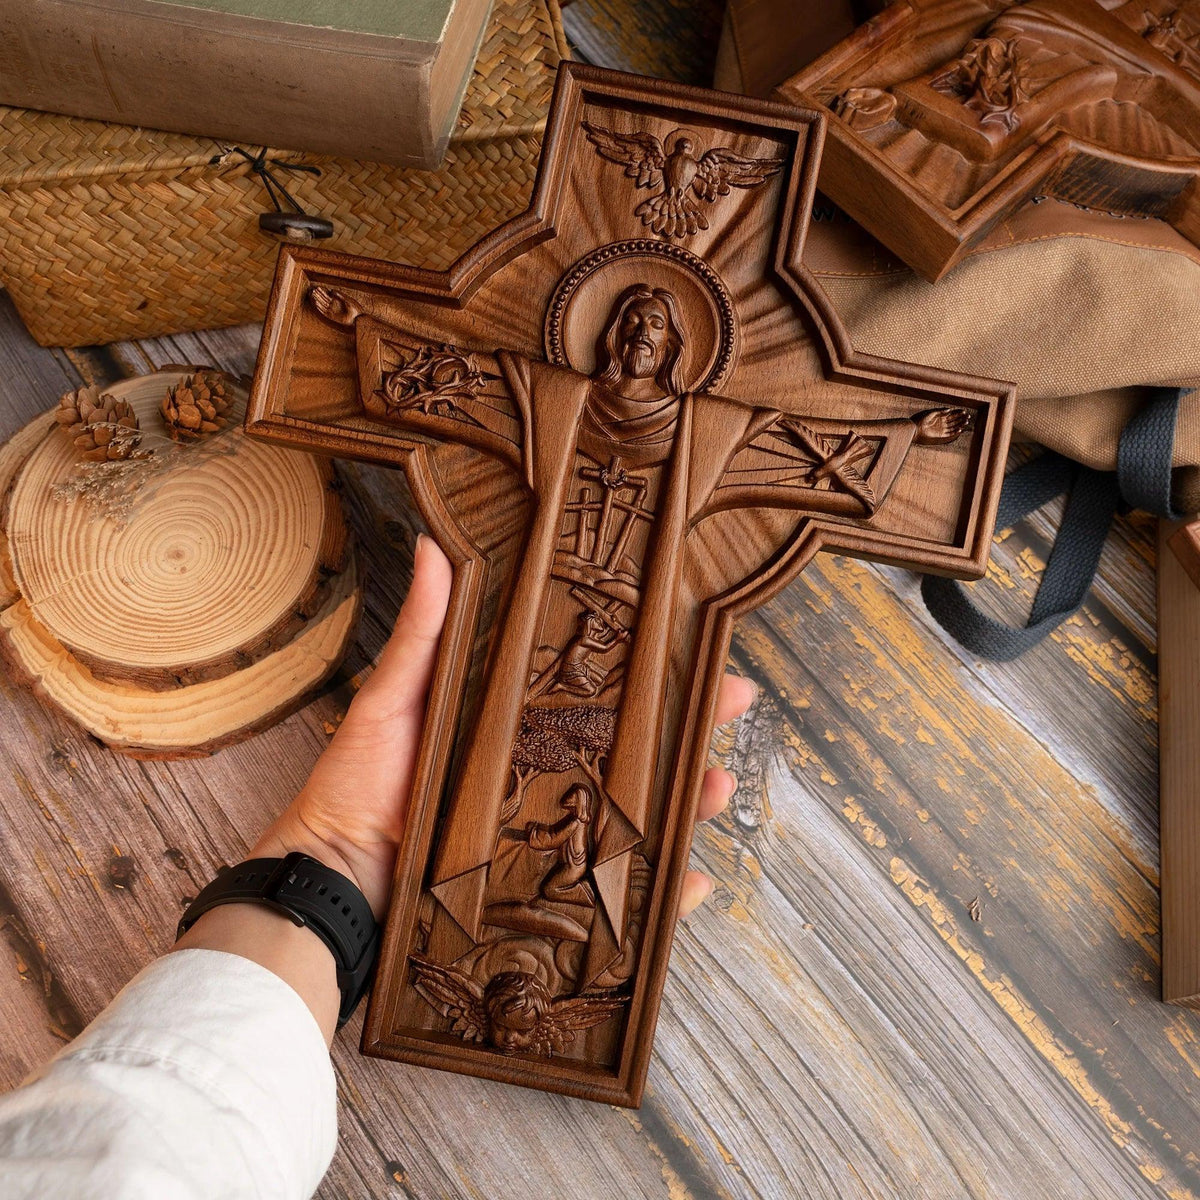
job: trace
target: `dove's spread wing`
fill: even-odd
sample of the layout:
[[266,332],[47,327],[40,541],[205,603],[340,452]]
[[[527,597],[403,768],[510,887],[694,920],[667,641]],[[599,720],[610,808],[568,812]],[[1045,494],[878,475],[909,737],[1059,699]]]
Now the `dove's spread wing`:
[[746,157],[724,148],[714,148],[704,153],[699,160],[697,174],[692,185],[695,192],[705,201],[712,201],[719,195],[727,195],[732,186],[746,188],[759,184],[779,171],[783,164],[783,159]]
[[482,1002],[482,991],[472,979],[460,972],[412,955],[413,987],[433,1008],[452,1021],[451,1031],[469,1041],[483,1042],[487,1029],[487,1015]]
[[653,134],[642,132],[625,135],[588,122],[582,122],[589,139],[602,157],[625,167],[625,174],[636,181],[637,187],[656,188],[662,185],[662,174],[665,163],[665,154],[662,142]]
[[556,1000],[542,1018],[533,1048],[535,1052],[546,1055],[560,1053],[573,1042],[576,1032],[600,1024],[624,1009],[628,1001],[627,997],[596,995],[587,995],[565,999]]

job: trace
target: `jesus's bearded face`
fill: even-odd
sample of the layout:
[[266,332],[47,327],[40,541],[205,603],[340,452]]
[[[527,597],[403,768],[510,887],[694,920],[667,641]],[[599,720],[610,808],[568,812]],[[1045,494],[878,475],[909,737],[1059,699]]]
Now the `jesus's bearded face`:
[[620,360],[626,374],[637,379],[654,378],[660,371],[669,349],[670,317],[664,304],[656,298],[648,298],[631,303],[624,313],[619,334]]

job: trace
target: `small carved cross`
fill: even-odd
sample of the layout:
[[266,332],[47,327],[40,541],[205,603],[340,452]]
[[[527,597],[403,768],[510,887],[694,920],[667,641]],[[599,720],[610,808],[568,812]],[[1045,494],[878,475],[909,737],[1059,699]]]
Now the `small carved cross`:
[[326,452],[404,466],[424,518],[457,569],[364,1049],[371,1053],[624,1104],[640,1102],[720,680],[734,618],[769,597],[825,548],[963,576],[984,570],[1011,418],[1010,386],[857,354],[801,260],[823,127],[818,114],[570,65],[562,70],[531,210],[491,235],[443,275],[306,248],[282,251],[248,422],[250,432]]

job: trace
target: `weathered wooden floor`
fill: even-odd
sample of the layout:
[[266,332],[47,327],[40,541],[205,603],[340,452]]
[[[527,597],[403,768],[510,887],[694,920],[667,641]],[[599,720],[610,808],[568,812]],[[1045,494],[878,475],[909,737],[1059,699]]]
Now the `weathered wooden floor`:
[[[674,952],[645,1107],[636,1113],[360,1058],[358,1017],[335,1049],[341,1100],[341,1148],[320,1196],[435,1198],[747,1197],[1088,1200],[1200,1196],[1200,1017],[1159,1003],[1153,525],[1139,520],[1118,524],[1087,608],[1039,649],[1012,666],[980,665],[949,644],[924,613],[912,575],[827,556],[737,631],[732,662],[762,685],[762,701],[741,729],[717,744],[744,781],[730,814],[699,834],[694,859],[719,882],[712,902],[683,924]],[[12,1085],[88,1020],[132,973],[167,946],[180,909],[222,862],[236,862],[255,833],[298,787],[388,630],[407,583],[414,526],[401,478],[378,469],[348,467],[344,475],[371,576],[359,639],[334,687],[274,730],[205,760],[149,764],[111,755],[6,678],[0,680],[0,1012],[0,1085]],[[6,437],[81,378],[111,378],[170,361],[207,361],[239,372],[251,369],[258,331],[242,329],[71,353],[38,349],[0,298],[0,436]],[[670,39],[655,58],[618,0],[576,0],[568,27],[592,59],[696,77],[699,68]],[[992,580],[1019,598],[1046,554],[1050,526],[1040,518],[1021,525],[996,548]],[[643,24],[685,29],[681,6],[639,6]]]

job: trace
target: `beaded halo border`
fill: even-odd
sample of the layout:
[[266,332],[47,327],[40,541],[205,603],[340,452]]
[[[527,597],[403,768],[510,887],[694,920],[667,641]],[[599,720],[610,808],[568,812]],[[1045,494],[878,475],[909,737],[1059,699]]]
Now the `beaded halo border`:
[[544,337],[547,360],[555,365],[569,366],[563,343],[563,320],[570,301],[582,283],[597,270],[617,260],[632,257],[664,258],[682,266],[695,276],[708,294],[716,309],[718,346],[707,374],[692,390],[705,393],[723,381],[732,365],[737,338],[737,323],[732,299],[726,286],[716,271],[695,254],[680,246],[645,238],[624,240],[601,246],[576,262],[562,277],[550,301],[546,317]]

